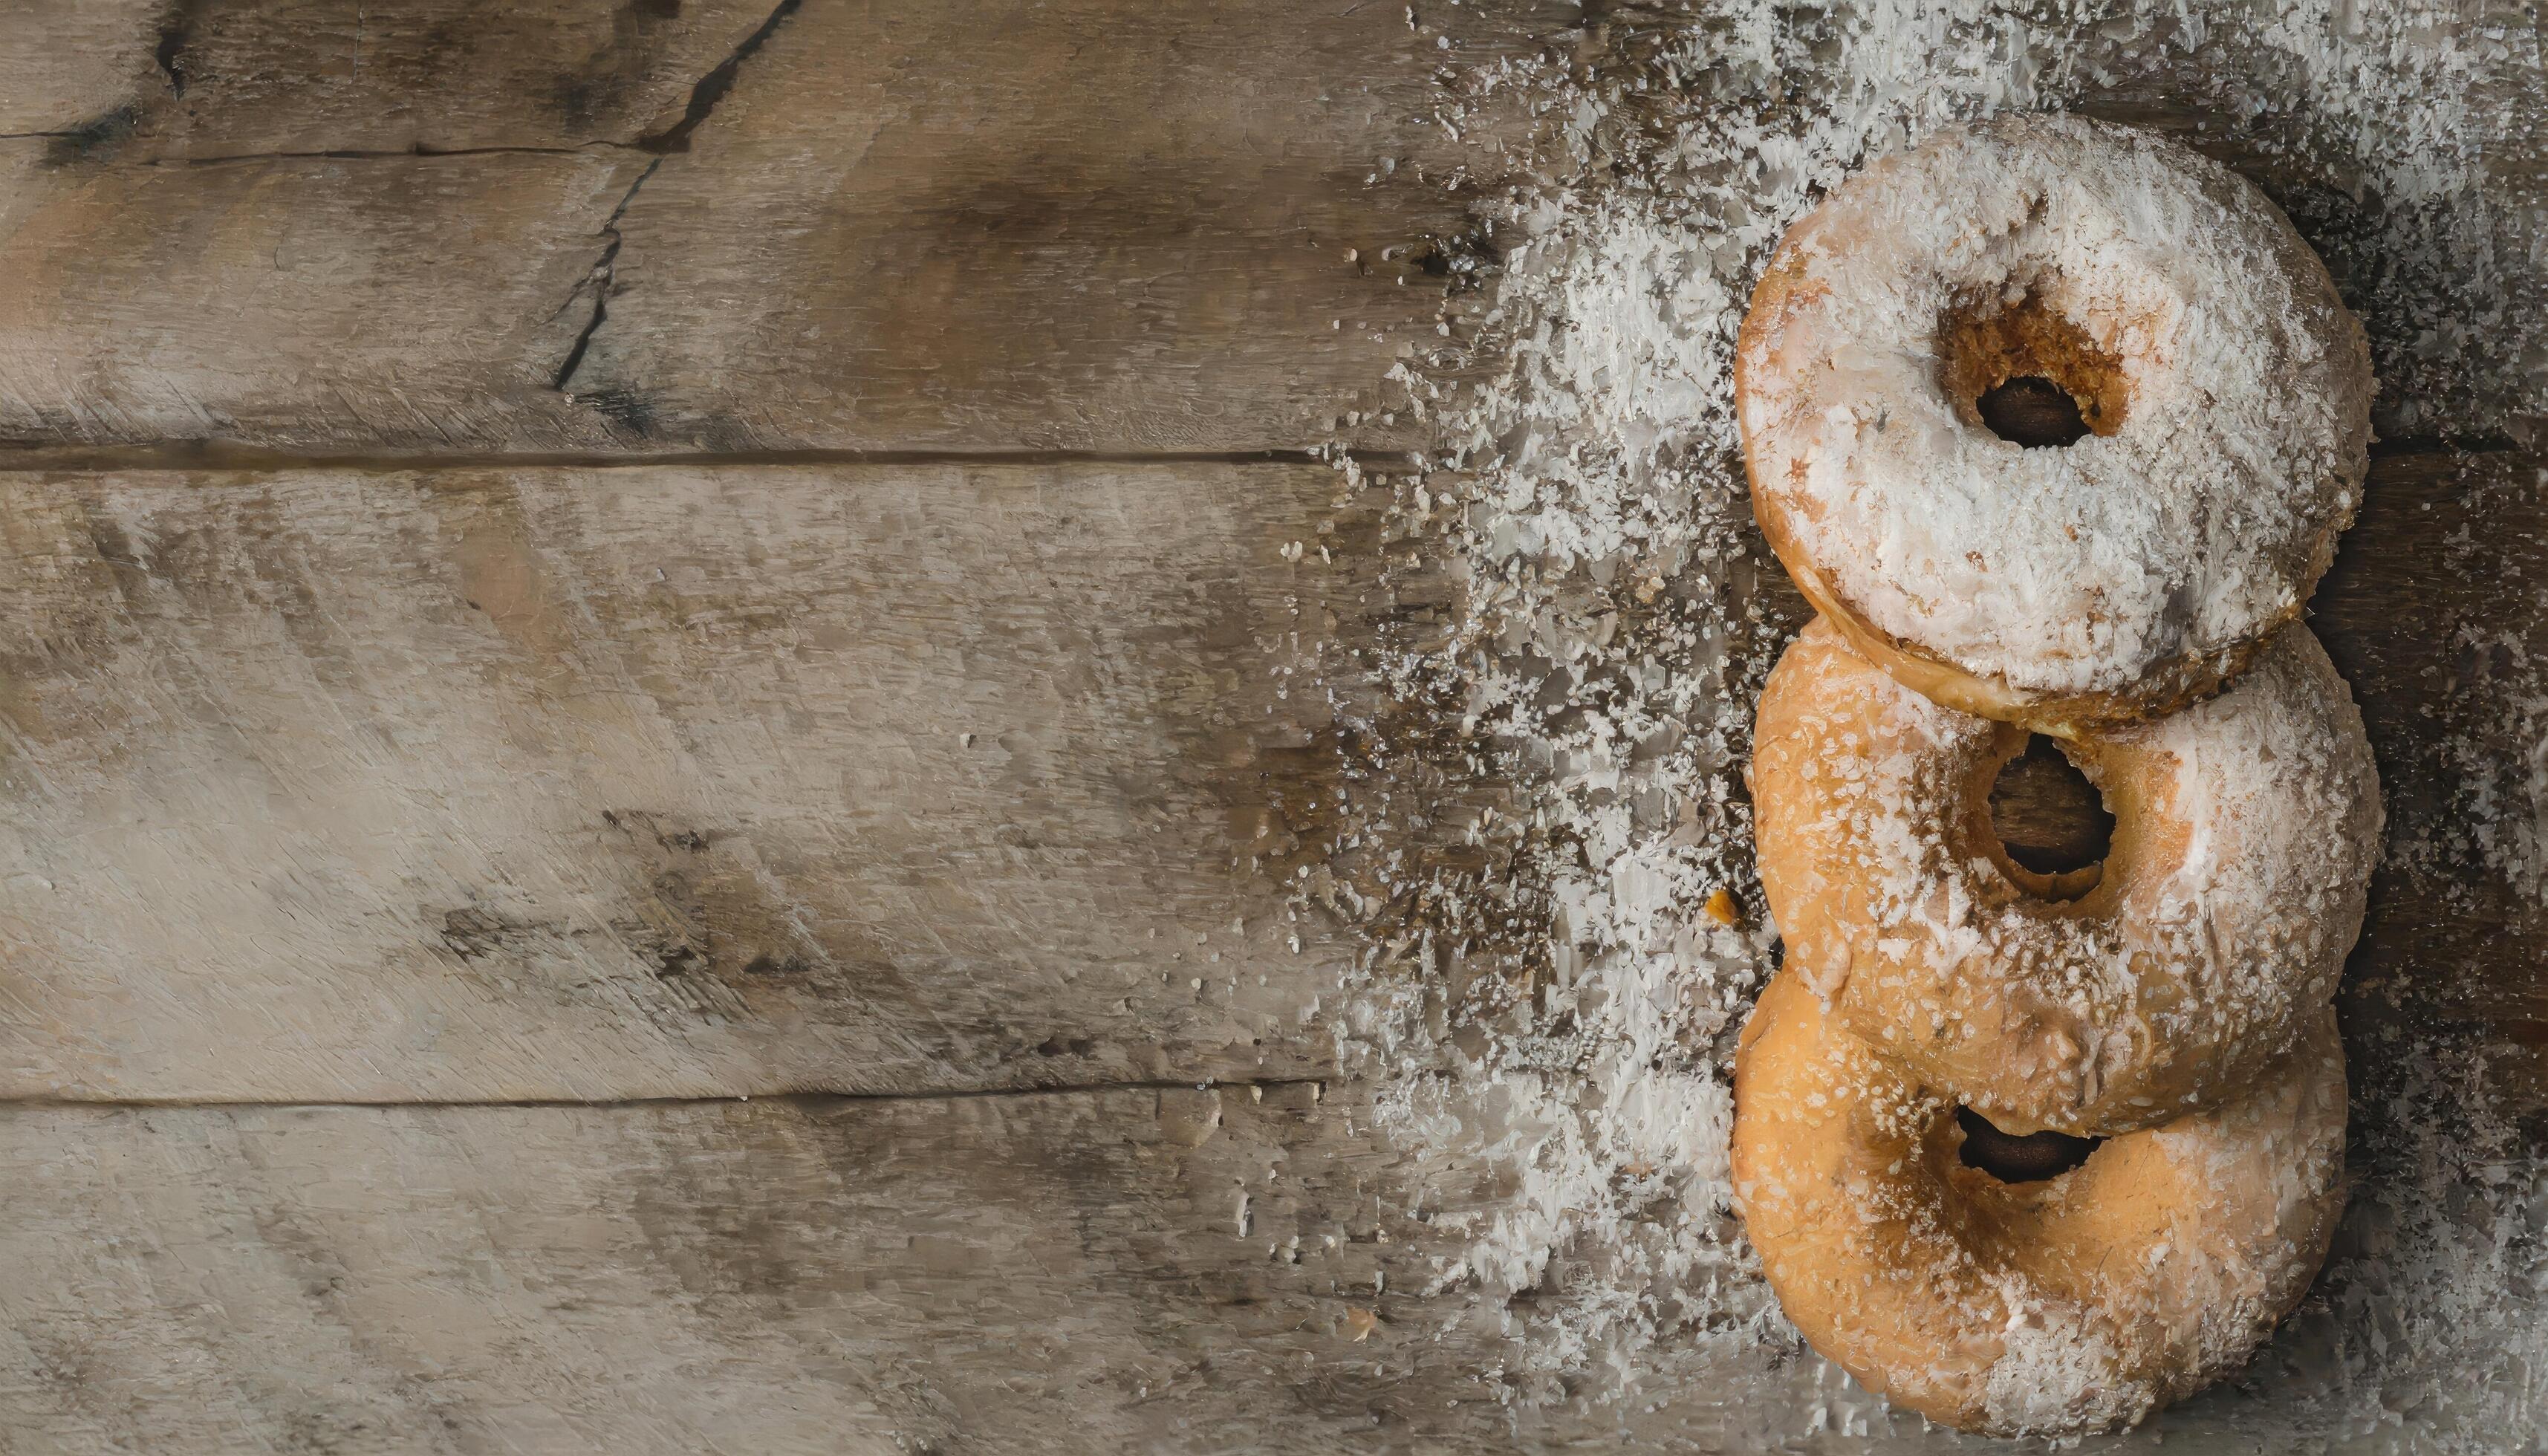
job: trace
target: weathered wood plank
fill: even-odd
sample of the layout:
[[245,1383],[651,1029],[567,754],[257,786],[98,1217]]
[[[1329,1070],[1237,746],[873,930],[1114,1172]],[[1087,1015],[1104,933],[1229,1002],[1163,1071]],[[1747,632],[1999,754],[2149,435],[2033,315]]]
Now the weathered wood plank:
[[[0,1450],[1250,1452],[1584,1449],[1945,1451],[1969,1446],[1849,1386],[1774,1326],[1723,1315],[1568,1384],[1524,1372],[1530,1305],[1481,1291],[1460,1262],[1466,1232],[1507,1209],[1490,1165],[1376,1139],[1354,1089],[1289,1085],[849,1102],[821,1099],[611,1108],[0,1109],[0,1161],[13,1169],[0,1260]],[[2112,1449],[2181,1451],[2466,1449],[2467,1414],[2416,1399],[2437,1377],[2417,1356],[2435,1312],[2380,1273],[2378,1213],[2359,1251],[2339,1249],[2342,1306],[2306,1308],[2241,1380],[2168,1411]],[[1723,1311],[1760,1301],[1750,1276],[1646,1291]]]
[[[1338,771],[1334,691],[1367,692],[1355,654],[1438,585],[1375,583],[1370,507],[1316,466],[768,467],[16,478],[2,489],[0,934],[6,934],[0,1087],[22,1096],[274,1099],[586,1097],[893,1090],[1315,1072],[1327,1064],[1320,1008],[1355,942],[1318,915],[1296,920],[1281,882],[1327,852],[1317,799]],[[2484,454],[2379,461],[2365,518],[2316,602],[2318,625],[2362,697],[2392,796],[2392,846],[2357,967],[2358,999],[2417,988],[2415,1015],[2444,1009],[2512,1042],[2539,1043],[2548,919],[2533,751],[2548,713],[2548,600],[2535,461]],[[2462,965],[2436,1003],[2432,966]]]
[[[2349,970],[2347,994],[2358,1028],[2405,1017],[2456,1019],[2500,1045],[2548,1051],[2548,465],[2533,456],[2505,454],[2410,456],[2377,462],[2362,515],[2313,603],[2314,625],[2352,685],[2379,759],[2389,815],[2388,848],[2373,888],[2364,934]],[[2540,1059],[2506,1091],[2515,1110],[2548,1105],[2548,1059]]]
[[[814,0],[768,9],[556,0],[529,9],[438,0],[382,16],[351,1],[94,9],[60,0],[16,0],[22,30],[0,153],[0,439],[88,445],[212,438],[307,452],[888,449],[1250,450],[1304,445],[1344,415],[1353,438],[1394,448],[1420,437],[1391,407],[1385,370],[1476,306],[1428,271],[1537,125],[1508,91],[1461,95],[1436,76],[1581,39],[1580,7],[1537,0],[1418,8],[1293,1],[1263,6]],[[2398,65],[2474,89],[2472,194],[2385,198],[2380,186],[2422,141],[2310,71],[2313,45],[2266,15],[2045,16],[2038,46],[2078,109],[2172,131],[2233,162],[2288,205],[2367,314],[2389,383],[2380,420],[2390,434],[2524,435],[2544,416],[2525,309],[2548,289],[2538,245],[2538,63],[2502,14],[2439,15]],[[1618,7],[1627,32],[1686,24]],[[1455,99],[1469,109],[1456,134],[1433,117]]]
[[[443,0],[385,17],[346,1],[104,14],[19,0],[32,12],[30,53],[84,46],[94,66],[18,65],[30,134],[0,143],[0,441],[83,445],[209,439],[316,453],[722,449],[1259,450],[1319,441],[1345,410],[1382,405],[1390,364],[1435,333],[1448,282],[1425,272],[1430,239],[1459,232],[1493,151],[1434,123],[1438,68],[1529,51],[1577,13],[1551,0],[1449,7],[1410,26],[1401,7],[1298,1],[1246,7],[816,0],[764,12],[559,0],[533,10]],[[1414,439],[1411,419],[1356,428],[1372,444]]]
[[155,71],[156,29],[166,8],[160,0],[105,0],[75,5],[53,0],[0,0],[0,136],[73,133],[135,94]]
[[354,0],[7,0],[0,13],[0,134],[44,133],[55,165],[212,160],[240,154],[342,150],[390,153],[499,147],[568,147],[632,139],[678,124],[696,84],[760,27],[771,7],[756,0],[425,0],[387,8]]
[[1540,37],[1573,21],[1576,7],[1505,3],[1409,12],[1399,5],[1143,6],[1131,26],[1121,0],[1068,0],[1052,5],[808,6],[754,58],[755,76],[630,207],[608,318],[572,382],[632,434],[746,448],[793,444],[1187,449],[1297,446],[1320,439],[1342,410],[1379,408],[1390,363],[1434,337],[1445,282],[1424,272],[1427,239],[1466,231],[1477,189],[1450,180],[1493,167],[1494,155],[1432,124],[1435,67],[1535,50]]
[[1291,918],[1281,880],[1320,847],[1296,835],[1334,773],[1334,715],[1381,619],[1411,604],[1374,584],[1367,517],[1333,471],[1275,464],[461,471],[416,475],[14,477],[0,485],[0,1094],[161,1099],[482,1099],[890,1090],[1298,1072],[1324,1063],[1328,1034],[1306,1023],[1352,947],[1342,933]]
[[1493,1424],[1443,1408],[1453,1395],[1492,1410],[1488,1388],[1435,1383],[1455,1357],[1414,1327],[1355,1322],[1424,1278],[1416,1222],[1377,1196],[1401,1159],[1343,1135],[1344,1118],[1302,1084],[1264,1092],[1146,1091],[891,1104],[736,1104],[621,1109],[0,1111],[0,1158],[17,1170],[0,1238],[0,1449],[645,1452],[1319,1449],[1395,1412],[1439,1428]]
[[583,327],[583,311],[564,304],[587,284],[599,243],[592,234],[647,159],[615,151],[354,159],[283,156],[205,168],[115,167],[93,174],[52,168],[38,142],[0,143],[0,437],[71,443],[139,439],[242,439],[306,447],[377,439],[445,450],[497,438],[560,448],[592,443],[549,386],[555,365]]
[[551,386],[592,310],[579,299],[607,240],[598,230],[654,156],[625,143],[678,126],[696,85],[763,18],[729,4],[617,6],[579,0],[510,7],[460,0],[367,11],[360,3],[95,6],[14,0],[0,65],[0,439],[82,443],[216,439],[301,447],[590,449],[603,440]]

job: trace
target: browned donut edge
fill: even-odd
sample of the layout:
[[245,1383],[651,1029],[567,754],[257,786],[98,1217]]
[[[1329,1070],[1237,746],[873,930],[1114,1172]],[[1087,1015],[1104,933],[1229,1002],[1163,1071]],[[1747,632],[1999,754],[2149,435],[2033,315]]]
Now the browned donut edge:
[[[2210,1104],[2287,1048],[2294,1023],[2277,1014],[2224,1044],[2151,1042],[2148,1021],[2202,1002],[2221,954],[2137,983],[2143,999],[2084,1017],[2063,1005],[2057,984],[2012,973],[2003,984],[1968,951],[1949,966],[1898,958],[1871,915],[1864,834],[1880,811],[1858,798],[1863,776],[1845,770],[1862,743],[1882,735],[1886,700],[1909,692],[1855,651],[1830,618],[1818,618],[1783,654],[1758,701],[1751,776],[1759,874],[1792,970],[1837,1005],[1840,1016],[1879,1056],[1918,1078],[1949,1078],[1959,1097],[2008,1131],[2102,1136],[2166,1122],[2173,1107]],[[2194,828],[2168,807],[2164,763],[2136,745],[2136,730],[2086,735],[2072,751],[2117,817],[2112,841],[2093,880],[2036,875],[2010,861],[1989,820],[1988,792],[1999,769],[2025,743],[2024,729],[1938,707],[1960,722],[1924,750],[1921,798],[1904,811],[1936,828],[1948,865],[1987,861],[1998,877],[1955,870],[1984,919],[2033,924],[2053,948],[2100,925],[2125,938],[2181,864]],[[1919,1035],[1944,1007],[1960,1020],[1962,1036],[1931,1042]],[[2319,968],[2330,990],[2341,957]]]
[[[1783,1310],[1812,1345],[1870,1390],[1944,1424],[1993,1434],[2071,1435],[2127,1423],[2203,1387],[2245,1358],[2301,1299],[2321,1263],[2343,1205],[2344,1068],[2331,1008],[2292,1053],[2265,1068],[2242,1106],[2108,1140],[2081,1166],[2045,1182],[2009,1186],[1955,1163],[1954,1100],[1887,1071],[1826,1014],[1798,976],[1781,973],[1765,991],[1739,1038],[1731,1158],[1738,1209]],[[2112,1366],[2053,1417],[1993,1408],[1994,1376],[2015,1320],[2006,1295],[2016,1287],[2078,1303],[2112,1350]],[[2168,1179],[2161,1135],[2246,1139],[2246,1166],[2208,1180]],[[2217,1248],[2189,1251],[2174,1242],[2207,1224],[2226,1236]],[[2129,1256],[2136,1247],[2168,1262],[2139,1272]],[[2172,1274],[2200,1269],[2211,1282],[2182,1288]]]

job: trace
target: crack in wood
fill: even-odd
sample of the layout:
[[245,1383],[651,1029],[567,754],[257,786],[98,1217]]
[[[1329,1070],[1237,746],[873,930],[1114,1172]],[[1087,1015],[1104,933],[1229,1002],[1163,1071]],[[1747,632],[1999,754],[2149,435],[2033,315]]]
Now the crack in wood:
[[552,380],[552,388],[563,394],[584,361],[592,341],[606,318],[607,301],[615,285],[615,262],[624,240],[618,226],[641,189],[661,166],[664,158],[659,154],[643,169],[618,202],[600,229],[607,243],[585,281],[557,312],[563,313],[586,288],[592,289],[592,310]]
[[409,147],[379,149],[345,148],[265,151],[154,158],[140,164],[151,167],[194,167],[291,160],[382,160],[461,158],[491,155],[534,155],[575,156],[593,150],[636,150],[636,142],[599,137],[570,146],[507,144],[438,148],[421,142]]
[[182,98],[189,84],[185,53],[194,41],[196,26],[210,8],[209,0],[174,0],[161,24],[153,52],[154,64],[166,81],[172,95]]
[[754,55],[800,7],[803,0],[781,0],[757,29],[746,37],[720,64],[709,71],[695,85],[682,119],[668,129],[638,137],[637,147],[660,154],[688,151],[691,136],[733,89],[743,63]]
[[560,307],[560,313],[589,287],[592,298],[592,311],[552,379],[552,389],[564,395],[587,357],[592,341],[606,319],[608,300],[615,288],[615,264],[624,240],[619,226],[638,194],[670,154],[688,151],[692,135],[734,88],[743,63],[753,56],[800,7],[803,0],[781,0],[766,19],[694,86],[682,118],[664,131],[642,135],[631,145],[655,156],[626,190],[600,229],[606,244],[585,283]]

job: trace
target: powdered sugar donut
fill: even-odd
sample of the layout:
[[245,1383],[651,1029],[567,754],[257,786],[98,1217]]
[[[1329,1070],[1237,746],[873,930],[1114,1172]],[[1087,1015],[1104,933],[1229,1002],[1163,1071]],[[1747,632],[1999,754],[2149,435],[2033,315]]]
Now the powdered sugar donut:
[[[2252,185],[2187,148],[2149,136],[2068,117],[2040,116],[1946,129],[1918,148],[1874,162],[1791,229],[1756,290],[1737,352],[1738,405],[1758,520],[1804,593],[1871,660],[1923,693],[1970,712],[2054,733],[2169,712],[2232,676],[2272,628],[2295,618],[2361,499],[2372,384],[2366,340],[2317,256]],[[2023,439],[2045,436],[2001,419],[1996,407],[2024,393],[2088,431],[2067,446],[2031,448],[1994,431],[1986,415]]]
[[1833,1006],[1840,1021],[1924,1085],[1948,1089],[2007,1130],[2101,1135],[2160,1124],[2232,1094],[2293,1044],[2330,998],[2360,924],[2382,817],[2374,761],[2348,690],[2306,626],[2280,628],[2230,689],[2169,718],[2091,733],[2063,746],[2117,818],[2103,864],[2066,878],[2032,873],[2010,861],[1992,828],[1987,800],[1998,770],[2026,745],[2027,731],[1933,703],[1858,657],[1824,618],[1809,626],[1775,667],[1760,703],[1752,772],[1760,870],[1790,972]]
[[2294,1051],[2222,1107],[2099,1142],[2075,1168],[2043,1181],[2007,1182],[1964,1162],[1968,1147],[1951,1100],[1892,1070],[1830,1021],[1799,977],[1782,973],[1766,990],[1740,1037],[1732,1164],[1737,1205],[1784,1312],[1814,1345],[1869,1388],[1946,1424],[2002,1435],[2068,1435],[2132,1422],[2239,1365],[2308,1288],[2343,1203],[2340,1175],[2347,1111],[2342,1055],[2331,1007],[2316,1007]]

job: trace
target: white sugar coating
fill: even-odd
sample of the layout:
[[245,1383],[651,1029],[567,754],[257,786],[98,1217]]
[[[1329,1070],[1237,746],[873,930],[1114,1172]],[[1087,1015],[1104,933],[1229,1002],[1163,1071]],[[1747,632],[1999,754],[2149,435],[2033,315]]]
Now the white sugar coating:
[[[1385,466],[1401,505],[1392,558],[1453,573],[1470,590],[1388,663],[1411,716],[1513,783],[1500,814],[1415,821],[1436,807],[1420,777],[1349,786],[1344,816],[1387,874],[1336,905],[1376,929],[1368,963],[1333,1010],[1346,1065],[1383,1081],[1377,1138],[1492,1171],[1484,1193],[1411,1188],[1466,1246],[1437,1276],[1511,1336],[1481,1390],[1506,1402],[1525,1439],[1543,1407],[1592,1406],[1616,1422],[1621,1448],[1929,1450],[1943,1442],[1807,1351],[1776,1311],[1731,1213],[1724,1154],[1731,1032],[1770,968],[1774,933],[1761,923],[1741,782],[1753,694],[1782,643],[1781,620],[1751,584],[1774,572],[1751,545],[1726,364],[1753,281],[1785,228],[1864,158],[1912,144],[1944,123],[2009,110],[2095,106],[2166,125],[2267,184],[2334,270],[2373,340],[2382,435],[2505,434],[2548,407],[2536,226],[2490,177],[2521,153],[2538,99],[2537,41],[2521,15],[2474,15],[2458,4],[2216,3],[1848,4],[1820,12],[1732,0],[1700,4],[1642,48],[1622,26],[1553,41],[1548,61],[1454,73],[1443,125],[1474,136],[1477,165],[1459,187],[1493,217],[1485,333],[1412,348],[1395,377],[1440,432],[1418,469]],[[2548,1182],[2495,1094],[2489,1043],[2397,1020],[2357,1029],[2356,1193],[2325,1277],[2232,1393],[2197,1398],[2098,1450],[2230,1448],[2488,1451],[2548,1421]],[[1406,934],[1382,896],[1404,891],[1539,950],[1529,1016],[1499,1019],[1451,992],[1426,954],[1459,964],[1459,941]],[[1554,136],[1531,177],[1488,186],[1511,141],[1473,119],[1517,92]],[[2460,968],[2419,962],[2379,996],[2447,1001]],[[1744,925],[1720,928],[1694,908],[1718,884],[1739,893]],[[2469,751],[2509,781],[2527,774],[2493,737]],[[1443,863],[1445,839],[1495,852],[1484,872]]]
[[2096,1135],[2146,1125],[2233,1094],[2324,1005],[2359,926],[2383,817],[2372,754],[2345,684],[2306,626],[2282,627],[2227,692],[2169,717],[2092,736],[2069,750],[2122,815],[2103,881],[2073,907],[2053,908],[2021,889],[1969,837],[1971,802],[1998,728],[1903,688],[1819,622],[1794,646],[1766,693],[1754,771],[1770,903],[1788,930],[1787,964],[1864,1035],[2001,1122]]
[[[2276,1235],[2307,1225],[2329,1183],[2340,1181],[2341,1136],[2267,1098],[2268,1107],[2244,1106],[2229,1119],[2195,1118],[2151,1134],[2176,1179],[2187,1188],[2254,1189],[2247,1241],[2220,1237],[2221,1209],[2187,1210],[2146,1274],[2114,1280],[2117,1307],[2105,1308],[2052,1294],[2020,1277],[2002,1276],[2001,1291],[2009,1317],[2002,1333],[2003,1351],[1989,1374],[1986,1402],[1990,1425],[2001,1433],[2057,1433],[2137,1422],[2187,1389],[2244,1364],[2285,1299],[2291,1265],[2316,1255]],[[2185,1366],[2174,1386],[2143,1373],[2126,1376],[2129,1363],[2117,1340],[2118,1324],[2169,1325],[2185,1350]]]
[[[1789,234],[1773,268],[1789,278],[1789,303],[1746,342],[1742,417],[1755,485],[1843,602],[1889,638],[1970,673],[2031,692],[2115,693],[2171,665],[2233,653],[2297,612],[2354,512],[2367,461],[2371,384],[2368,347],[2317,257],[2255,187],[2194,151],[2139,133],[2059,117],[2026,117],[1947,130],[1853,176]],[[2119,427],[2060,448],[2024,448],[1960,413],[1944,377],[1949,316],[2023,305],[2048,309],[2120,362],[2130,405]]]
[[2005,1353],[1991,1369],[1986,1403],[1992,1424],[1999,1429],[2020,1432],[2104,1428],[2139,1420],[2157,1404],[2157,1393],[2140,1384],[2116,1382],[2112,1374],[2121,1357],[2107,1332],[2069,1308],[2031,1308],[2012,1299],[2012,1314],[2004,1335]]

